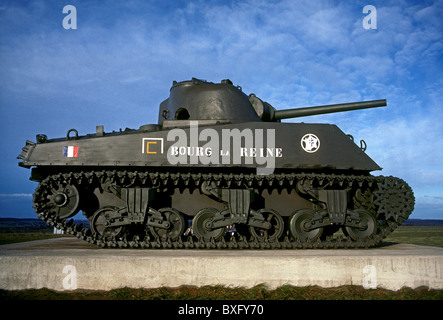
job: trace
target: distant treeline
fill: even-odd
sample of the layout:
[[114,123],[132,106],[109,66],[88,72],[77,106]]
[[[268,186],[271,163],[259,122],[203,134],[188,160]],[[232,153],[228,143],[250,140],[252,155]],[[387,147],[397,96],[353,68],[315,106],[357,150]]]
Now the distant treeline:
[[443,220],[435,219],[408,219],[401,225],[410,226],[443,226]]
[[[39,219],[35,219],[31,218],[27,219],[13,218],[0,218],[0,233],[24,233],[28,232],[43,233],[52,233],[54,228],[52,226],[48,226],[45,222]],[[78,224],[82,223],[86,226],[89,226],[89,220],[74,220]]]

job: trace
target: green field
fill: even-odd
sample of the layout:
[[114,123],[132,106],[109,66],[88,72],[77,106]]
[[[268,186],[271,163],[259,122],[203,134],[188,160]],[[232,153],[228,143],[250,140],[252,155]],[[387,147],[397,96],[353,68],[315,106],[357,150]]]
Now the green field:
[[389,242],[411,244],[430,246],[443,247],[443,227],[439,226],[401,226],[383,240]]

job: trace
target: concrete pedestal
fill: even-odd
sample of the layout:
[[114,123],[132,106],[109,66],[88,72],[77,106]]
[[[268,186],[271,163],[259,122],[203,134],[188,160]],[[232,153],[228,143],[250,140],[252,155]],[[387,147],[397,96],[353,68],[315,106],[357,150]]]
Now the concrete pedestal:
[[85,289],[94,290],[107,290],[125,287],[138,288],[176,287],[184,285],[200,286],[211,285],[221,285],[229,287],[252,287],[259,284],[265,284],[270,290],[283,285],[333,287],[347,285],[356,285],[368,288],[381,288],[396,290],[406,287],[415,288],[423,286],[436,289],[443,289],[443,248],[398,244],[386,245],[379,248],[360,250],[169,250],[101,249],[75,238],[59,238],[0,246],[0,288],[10,290],[37,288],[47,288],[57,290]]

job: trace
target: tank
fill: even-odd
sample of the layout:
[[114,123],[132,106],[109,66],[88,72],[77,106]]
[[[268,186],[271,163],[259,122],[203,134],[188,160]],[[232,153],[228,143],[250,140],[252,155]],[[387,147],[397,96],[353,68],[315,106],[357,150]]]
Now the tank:
[[[383,239],[405,221],[414,209],[414,192],[403,179],[371,174],[382,169],[366,153],[366,143],[362,140],[357,144],[352,136],[346,134],[333,124],[318,124],[281,122],[285,119],[387,106],[385,100],[380,100],[280,110],[252,94],[246,94],[229,80],[214,83],[193,78],[189,81],[173,82],[168,98],[159,105],[158,124],[147,124],[135,129],[106,132],[102,126],[97,126],[95,133],[80,135],[76,129],[69,129],[65,137],[50,139],[44,134],[36,134],[36,142],[27,141],[19,157],[21,167],[32,168],[30,179],[39,183],[33,196],[34,208],[38,216],[48,224],[101,247],[121,248],[256,249],[349,248],[366,248],[379,245]],[[88,223],[80,224],[77,216],[81,211]]]

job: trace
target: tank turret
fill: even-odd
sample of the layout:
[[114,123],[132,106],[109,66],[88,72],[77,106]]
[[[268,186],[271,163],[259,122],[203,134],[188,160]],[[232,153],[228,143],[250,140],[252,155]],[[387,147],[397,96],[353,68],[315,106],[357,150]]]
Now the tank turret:
[[160,104],[158,125],[164,125],[163,121],[179,120],[196,120],[216,123],[218,121],[227,122],[239,122],[260,121],[260,119],[252,107],[247,95],[243,93],[240,87],[235,87],[229,79],[223,80],[219,83],[214,83],[194,78],[192,80],[179,82],[174,81],[170,91],[170,97]]
[[331,113],[386,106],[386,100],[378,100],[348,103],[282,110],[277,110],[270,104],[261,100],[253,94],[247,95],[243,93],[240,86],[234,86],[229,79],[223,80],[218,84],[194,78],[192,80],[179,82],[174,81],[170,90],[170,94],[169,98],[162,102],[160,106],[158,124],[162,126],[164,121],[179,120],[198,120],[217,123],[224,122],[241,122],[260,121],[273,122],[285,119]]

